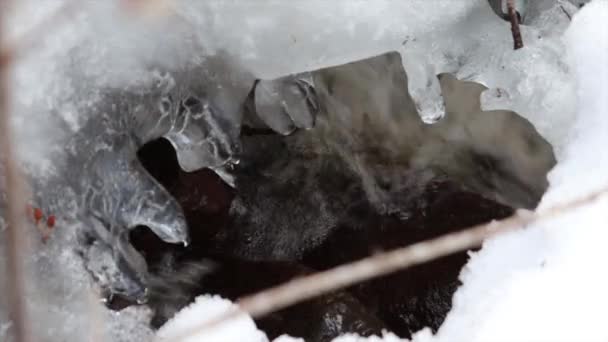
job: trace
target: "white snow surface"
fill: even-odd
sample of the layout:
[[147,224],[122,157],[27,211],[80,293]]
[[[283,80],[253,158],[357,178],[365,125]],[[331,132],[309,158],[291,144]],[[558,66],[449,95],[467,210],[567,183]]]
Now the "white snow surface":
[[191,331],[198,326],[207,322],[211,322],[235,307],[235,305],[229,301],[218,296],[198,296],[194,303],[183,309],[172,319],[168,322],[158,331],[157,336],[159,341],[173,341],[178,339],[184,342],[206,341],[211,342],[239,342],[243,341],[260,342],[267,342],[268,340],[265,334],[257,329],[253,319],[246,314],[242,314],[233,319],[229,320],[223,324],[212,325],[208,328],[193,334],[189,334],[182,338],[185,332]]
[[[605,270],[605,262],[608,258],[608,231],[605,227],[608,195],[582,208],[487,241],[479,252],[471,254],[471,259],[461,274],[463,284],[454,297],[453,308],[438,333],[434,335],[427,329],[417,333],[413,338],[414,342],[464,341],[608,341],[608,330],[604,329],[605,309],[608,305],[608,274]],[[608,116],[608,0],[594,0],[573,17],[572,23],[563,36],[567,54],[566,60],[576,79],[576,115],[571,115],[566,108],[556,109],[546,121],[568,122],[563,133],[555,136],[553,143],[564,147],[557,151],[558,164],[550,174],[550,188],[543,198],[538,210],[576,199],[594,190],[608,186]],[[333,340],[341,342],[372,341],[400,341],[395,335],[389,334],[382,337],[362,338],[351,334]],[[552,87],[535,90],[540,93],[554,91]],[[177,325],[184,312],[168,325]],[[241,336],[247,341],[247,333]]]
[[[169,341],[192,342],[245,342],[268,342],[267,337],[262,331],[258,330],[252,318],[244,313],[233,319],[217,324],[211,324],[203,330],[199,328],[209,322],[213,322],[227,312],[236,308],[235,304],[218,296],[203,295],[196,298],[195,302],[180,311],[157,332],[156,341],[161,342]],[[387,333],[382,337],[374,337],[364,338],[350,334],[334,339],[334,342],[357,342],[361,341],[378,342],[396,342],[401,340],[393,334]],[[273,340],[273,342],[305,342],[304,339],[283,335]]]

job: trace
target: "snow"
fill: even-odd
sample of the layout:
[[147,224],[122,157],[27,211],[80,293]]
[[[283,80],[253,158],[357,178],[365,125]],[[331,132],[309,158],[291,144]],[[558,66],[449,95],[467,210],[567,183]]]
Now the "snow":
[[[244,313],[235,318],[205,329],[201,329],[197,332],[184,335],[185,332],[195,332],[197,327],[209,322],[236,308],[235,304],[218,296],[203,295],[196,298],[195,302],[183,309],[173,318],[160,328],[156,336],[158,342],[179,340],[185,342],[217,341],[222,342],[240,342],[244,341],[251,342],[268,342],[266,335],[257,329],[252,319]],[[401,340],[392,333],[386,333],[381,337],[374,336],[367,338],[362,338],[356,335],[348,334],[337,338],[332,342],[397,342]],[[286,335],[282,335],[273,340],[273,342],[304,342],[303,339]]]
[[[437,335],[431,339],[427,331],[422,333],[413,341],[512,341],[519,340],[542,341],[606,341],[608,334],[603,324],[608,297],[608,274],[602,271],[608,252],[605,247],[608,240],[608,233],[605,228],[605,213],[608,208],[608,198],[603,198],[593,204],[559,217],[486,242],[482,250],[474,254],[461,275],[464,284],[455,295],[453,308]],[[576,77],[577,113],[568,127],[569,131],[562,137],[564,148],[557,154],[558,164],[550,174],[550,188],[541,202],[539,210],[576,198],[608,184],[608,153],[604,148],[608,143],[608,104],[606,100],[608,93],[608,1],[597,0],[584,7],[574,18],[564,37],[570,67]]]
[[[177,0],[168,4],[171,14],[163,17],[132,17],[113,1],[81,2],[74,15],[62,19],[65,23],[48,29],[52,34],[19,61],[13,72],[15,125],[19,132],[20,152],[31,171],[39,175],[59,172],[63,160],[50,158],[72,133],[81,130],[100,95],[95,90],[101,87],[128,88],[153,82],[148,66],[176,68],[210,55],[225,53],[237,59],[232,66],[247,74],[269,79],[352,61],[392,50],[401,52],[410,81],[409,88],[426,122],[441,117],[443,106],[435,74],[451,71],[460,79],[480,82],[491,88],[481,96],[484,109],[512,109],[528,118],[555,147],[559,163],[549,176],[551,185],[540,206],[545,208],[607,184],[608,153],[602,148],[607,145],[608,49],[608,1],[596,0],[586,5],[560,40],[568,21],[560,6],[572,14],[577,10],[564,1],[528,1],[530,8],[525,17],[530,26],[521,27],[525,48],[513,52],[509,25],[495,16],[485,0],[414,0],[407,2],[379,0],[372,3],[354,0],[260,1],[197,1]],[[607,257],[605,229],[601,226],[608,201],[602,200],[592,206],[518,232],[487,241],[461,274],[464,285],[454,297],[454,307],[437,336],[423,330],[413,340],[420,341],[604,340],[608,338],[601,309],[608,307],[607,282],[602,263]],[[37,322],[40,340],[80,340],[84,333],[96,327],[91,312],[99,312],[100,321],[108,322],[99,332],[113,340],[147,340],[151,334],[145,323],[148,312],[132,309],[117,314],[109,312],[91,298],[91,286],[70,246],[74,245],[73,225],[67,222],[46,247],[34,242],[28,264],[35,276],[26,291]],[[20,0],[9,25],[11,38],[16,39],[66,1],[41,2]],[[228,327],[208,333],[204,340],[265,340],[250,318],[243,315]],[[214,315],[230,307],[230,303],[216,297],[203,297],[179,315]],[[159,333],[163,337],[194,322],[177,317]],[[9,327],[0,311],[0,340]],[[358,341],[355,336],[344,336],[339,341]],[[562,51],[567,47],[567,64]],[[397,339],[387,335],[385,341]]]
[[282,335],[273,340],[273,342],[305,342],[304,339],[299,338],[295,338],[287,335]]
[[385,333],[382,337],[376,336],[372,336],[364,338],[357,335],[349,334],[344,335],[334,339],[333,342],[398,342],[403,340],[400,339],[395,335],[391,333]]
[[198,326],[207,322],[211,322],[227,312],[237,307],[229,301],[218,296],[198,296],[194,303],[183,309],[172,319],[168,322],[158,331],[157,336],[159,341],[172,341],[178,338],[185,342],[209,341],[210,342],[240,342],[244,340],[254,342],[264,342],[268,340],[265,334],[257,329],[252,319],[244,313],[233,319],[229,320],[223,324],[216,325],[184,338],[181,338],[184,333],[190,331]]

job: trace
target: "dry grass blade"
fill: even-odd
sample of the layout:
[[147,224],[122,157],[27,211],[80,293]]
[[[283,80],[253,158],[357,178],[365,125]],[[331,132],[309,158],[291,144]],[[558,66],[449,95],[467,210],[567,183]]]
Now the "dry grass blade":
[[238,300],[239,309],[234,309],[211,321],[206,322],[167,340],[174,341],[179,341],[234,318],[245,311],[255,318],[321,295],[371,279],[386,275],[396,271],[427,262],[457,252],[477,247],[487,238],[515,230],[532,223],[560,215],[594,202],[599,198],[608,193],[608,186],[589,194],[581,198],[536,212],[518,211],[515,215],[503,220],[471,227],[465,230],[372,256],[352,263],[346,264],[318,273],[294,279],[286,283]]

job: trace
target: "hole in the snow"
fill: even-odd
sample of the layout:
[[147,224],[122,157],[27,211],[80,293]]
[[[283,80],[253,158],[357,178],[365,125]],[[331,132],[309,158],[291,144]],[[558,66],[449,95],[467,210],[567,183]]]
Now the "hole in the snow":
[[[316,232],[321,242],[294,257],[285,250],[286,261],[263,261],[268,248],[257,244],[262,239],[277,248],[277,241],[305,242],[305,232],[296,232],[310,219],[297,217],[308,215],[306,209],[316,215],[319,211],[293,199],[305,197],[325,196],[340,189],[355,194],[349,187],[357,187],[355,179],[336,183],[336,170],[320,170],[313,187],[319,189],[320,194],[311,193],[310,184],[286,183],[282,189],[255,172],[249,186],[243,186],[243,193],[237,202],[255,199],[260,194],[252,193],[251,186],[268,190],[266,203],[259,208],[243,203],[231,206],[232,191],[208,169],[191,174],[180,171],[175,174],[154,174],[180,200],[193,231],[208,231],[204,234],[196,234],[188,248],[165,244],[147,229],[135,229],[130,238],[136,248],[143,252],[157,281],[152,282],[150,304],[157,312],[152,324],[159,326],[196,296],[205,293],[214,293],[233,299],[280,283],[298,275],[324,269],[367,256],[378,251],[402,246],[485,221],[510,215],[513,209],[461,189],[457,184],[441,178],[429,182],[415,200],[426,203],[405,221],[379,214],[364,200],[365,194],[359,190],[359,198],[350,196],[351,205],[344,205],[347,210],[334,228]],[[424,327],[438,328],[451,306],[451,297],[458,285],[458,274],[468,258],[464,252],[366,283],[273,314],[256,322],[271,338],[286,333],[316,341],[325,341],[346,331],[370,335],[388,329],[404,337]],[[264,206],[268,209],[266,217],[252,217],[262,224],[278,216],[269,209],[287,210],[293,205],[293,212],[282,212],[292,218],[292,229],[286,226],[284,231],[274,230],[252,232],[252,227],[257,227],[248,215],[263,215]],[[147,146],[150,153],[144,155],[165,160],[163,142]],[[255,213],[237,213],[240,205],[249,206]],[[194,265],[204,265],[211,261],[216,267],[202,270]],[[206,199],[197,203],[188,193]],[[171,173],[173,167],[156,168]],[[297,251],[298,245],[281,247]],[[286,202],[286,207],[277,207],[277,202]],[[145,165],[151,165],[150,160],[142,159]],[[241,170],[246,174],[254,171]]]
[[[234,195],[232,189],[226,184],[212,170],[206,169],[193,172],[184,172],[179,166],[175,150],[171,143],[163,138],[159,138],[144,145],[138,152],[138,158],[151,175],[175,197],[183,209],[190,231],[191,241],[207,241],[227,220],[228,216],[227,212]],[[171,249],[178,248],[171,244]],[[150,231],[147,235],[153,235]]]
[[[198,295],[208,293],[234,299],[286,281],[296,276],[326,269],[385,250],[407,245],[512,214],[514,207],[535,207],[546,186],[546,173],[553,164],[551,148],[528,122],[514,113],[497,111],[474,117],[464,110],[466,103],[456,102],[464,116],[449,113],[451,97],[472,84],[448,78],[453,93],[446,93],[448,112],[445,118],[413,143],[405,139],[391,142],[400,147],[414,146],[416,154],[385,153],[378,141],[395,138],[381,132],[374,122],[353,133],[358,139],[337,135],[341,148],[354,141],[357,160],[334,154],[327,146],[317,148],[320,130],[325,140],[336,131],[327,131],[327,118],[320,117],[316,128],[286,137],[274,134],[243,134],[243,162],[233,168],[237,190],[232,189],[210,170],[187,173],[180,170],[172,146],[163,139],[147,144],[139,153],[140,159],[153,176],[170,191],[182,206],[191,232],[191,244],[187,247],[164,244],[146,229],[137,229],[130,235],[134,246],[145,255],[152,273],[149,304],[156,313],[152,325],[159,326]],[[452,296],[459,284],[458,275],[469,257],[463,252],[323,296],[274,313],[255,321],[271,339],[282,334],[304,337],[308,341],[328,341],[340,334],[351,332],[368,335],[390,330],[405,338],[426,326],[437,331],[451,307]],[[360,108],[349,102],[366,98],[355,93],[370,88],[351,85],[350,75],[357,72],[357,63],[331,70],[332,99],[344,101],[341,107]],[[422,129],[407,130],[412,121],[395,122],[406,126],[399,134],[416,134]],[[436,154],[427,162],[421,151]],[[425,137],[443,135],[442,139],[430,141]],[[321,100],[330,94],[319,89]],[[393,96],[405,93],[400,90],[389,93]],[[478,120],[484,120],[481,127],[473,125]],[[376,113],[372,105],[367,112]],[[535,165],[536,158],[545,158]]]

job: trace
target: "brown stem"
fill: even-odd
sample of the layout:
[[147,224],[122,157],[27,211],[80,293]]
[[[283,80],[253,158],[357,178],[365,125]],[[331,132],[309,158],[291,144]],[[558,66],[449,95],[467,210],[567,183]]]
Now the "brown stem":
[[[4,57],[9,55],[3,53],[0,66],[0,153],[5,172],[4,179],[7,203],[7,211],[6,215],[7,225],[5,233],[6,238],[5,245],[6,271],[7,293],[3,295],[8,297],[10,316],[13,326],[14,335],[17,342],[30,342],[30,330],[28,324],[28,318],[24,292],[25,286],[25,266],[24,261],[25,235],[23,222],[25,203],[23,194],[23,180],[15,157],[13,143],[13,133],[10,127],[9,72],[9,60]],[[0,13],[0,43],[2,40],[2,27],[3,21]]]
[[507,0],[507,4],[508,14],[511,24],[511,30],[514,42],[514,51],[523,47],[523,41],[522,39],[519,24],[520,26],[519,18],[515,9],[514,4],[514,0]]

